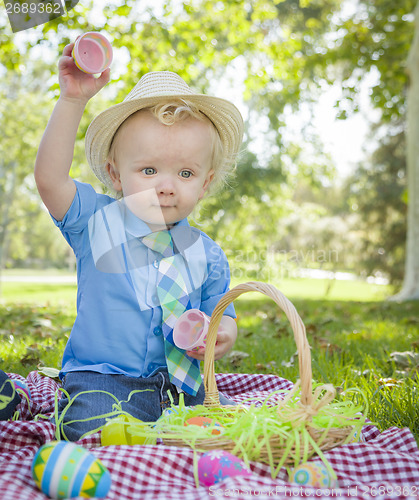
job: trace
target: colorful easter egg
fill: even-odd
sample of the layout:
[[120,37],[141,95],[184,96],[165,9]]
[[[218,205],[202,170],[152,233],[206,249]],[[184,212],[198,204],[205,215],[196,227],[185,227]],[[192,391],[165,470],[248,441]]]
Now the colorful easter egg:
[[161,416],[170,418],[172,416],[177,416],[181,414],[181,412],[179,406],[171,406],[173,407],[165,408],[163,411]]
[[106,423],[101,432],[101,446],[117,445],[156,444],[156,438],[136,434],[136,430],[142,432],[149,430],[149,425],[138,419],[127,415],[120,415],[120,416],[113,418]]
[[87,32],[77,38],[73,46],[72,55],[76,66],[83,72],[91,74],[97,74],[102,72],[110,66],[113,58],[112,47],[106,37],[99,33],[95,32]]
[[337,488],[338,486],[337,480],[331,476],[325,465],[321,462],[307,462],[293,469],[290,475],[290,482],[305,486],[311,486],[317,488]]
[[215,435],[217,435],[221,434],[223,427],[220,423],[208,417],[203,417],[197,416],[199,417],[193,417],[185,421],[185,426],[190,425],[194,425],[205,428],[214,427],[211,433]]
[[167,423],[171,424],[175,422],[178,417],[184,420],[187,416],[194,408],[194,406],[187,407],[185,406],[180,407],[176,405],[174,405],[167,408],[163,409],[162,413],[157,422],[162,423]]
[[181,407],[177,405],[174,405],[164,409],[162,413],[162,416],[167,417],[169,417],[173,415],[179,416],[180,415],[184,415],[190,412],[194,409],[194,406],[183,406]]
[[242,460],[226,451],[220,450],[212,450],[205,453],[199,458],[198,465],[198,476],[200,484],[207,486],[213,485],[229,477],[242,476],[250,476],[252,473]]
[[22,393],[26,395],[29,400],[31,399],[31,394],[30,390],[28,386],[25,382],[15,379],[13,379],[13,383],[15,387],[15,389],[18,393],[22,394]]
[[77,496],[103,498],[108,494],[111,484],[110,474],[99,459],[82,447],[70,442],[62,441],[53,441],[44,445],[37,451],[32,463],[32,476],[39,489],[46,495],[54,499],[72,498]]
[[355,431],[352,440],[349,442],[353,443],[360,442],[365,442],[365,439],[362,433],[362,431]]

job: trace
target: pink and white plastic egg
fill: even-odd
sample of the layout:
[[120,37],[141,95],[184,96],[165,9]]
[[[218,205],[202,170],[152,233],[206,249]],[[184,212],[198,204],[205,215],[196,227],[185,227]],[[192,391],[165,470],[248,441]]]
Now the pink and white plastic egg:
[[229,452],[221,450],[212,450],[203,454],[198,461],[198,475],[200,484],[206,486],[211,486],[230,477],[243,476],[251,476],[252,473],[242,460]]

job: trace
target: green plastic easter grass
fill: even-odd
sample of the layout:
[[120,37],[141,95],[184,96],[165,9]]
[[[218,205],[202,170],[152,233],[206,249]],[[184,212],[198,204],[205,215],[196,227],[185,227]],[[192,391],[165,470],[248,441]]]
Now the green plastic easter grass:
[[[270,466],[272,478],[276,477],[283,466],[291,464],[295,467],[317,454],[324,463],[332,478],[334,473],[321,450],[321,445],[331,428],[352,426],[352,430],[346,439],[345,443],[352,440],[356,432],[359,436],[366,417],[359,413],[363,407],[354,405],[351,401],[334,401],[317,408],[317,413],[311,415],[309,420],[302,418],[298,412],[301,408],[299,384],[296,384],[293,390],[288,393],[282,402],[276,404],[272,399],[276,394],[283,394],[287,391],[276,391],[260,407],[253,403],[249,407],[237,406],[209,408],[202,405],[191,407],[185,406],[182,393],[179,399],[179,405],[175,406],[170,394],[172,413],[162,415],[157,422],[153,422],[137,424],[129,421],[122,424],[127,426],[131,435],[147,438],[152,442],[159,438],[169,445],[174,440],[178,440],[193,449],[196,457],[196,451],[207,451],[206,443],[211,443],[210,449],[223,449],[226,442],[232,442],[230,452],[241,457],[248,467],[251,461],[262,461]],[[95,417],[67,422],[89,421],[101,418],[109,419],[121,415],[132,416],[122,410],[122,402],[109,392],[95,390],[82,392],[71,399],[65,389],[60,389],[67,397],[69,402],[60,415],[58,415],[58,391],[55,396],[56,439],[66,438],[64,419],[68,409],[79,395],[98,392],[106,394],[114,400],[111,412]],[[186,420],[197,416],[212,418],[214,422],[206,428],[193,425],[185,425]],[[324,390],[324,386],[315,385],[314,393],[318,401]],[[322,432],[314,439],[310,434],[309,428]],[[102,425],[83,435],[84,437],[103,429]],[[221,429],[216,422],[222,426],[220,435],[215,435],[211,432]],[[292,411],[297,411],[298,418],[291,420]],[[366,399],[361,390],[353,389],[345,392],[357,391],[364,397],[367,406]],[[277,448],[281,449],[280,458],[275,453]],[[131,391],[128,402],[134,393],[144,391]]]
[[[301,417],[300,387],[297,383],[295,387],[282,403],[272,404],[271,397],[260,406],[253,404],[248,407],[222,407],[210,408],[203,406],[185,407],[181,397],[179,406],[172,408],[174,413],[164,415],[156,422],[147,426],[131,424],[130,433],[141,437],[151,436],[162,439],[167,445],[177,441],[183,443],[178,445],[188,446],[197,451],[208,451],[208,449],[224,449],[225,443],[233,443],[228,451],[241,457],[248,466],[251,461],[262,461],[270,466],[272,477],[276,477],[283,466],[291,464],[295,467],[317,454],[325,464],[332,477],[333,472],[321,450],[321,446],[332,428],[351,428],[345,443],[352,439],[355,432],[360,433],[366,417],[359,413],[363,409],[349,401],[330,401],[330,387],[315,385],[315,401],[325,401],[322,395],[326,390],[328,404],[318,405],[315,414],[311,414],[309,419]],[[185,425],[185,421],[195,416],[208,417],[214,420],[213,424],[207,427],[199,427],[195,425]],[[221,434],[213,436],[212,431],[216,429],[215,421],[223,426]],[[311,428],[321,433],[314,438],[310,433]],[[293,412],[300,418],[291,419]],[[278,459],[278,448],[282,453]]]
[[[63,439],[69,441],[64,430],[64,426],[67,425],[78,422],[86,422],[101,419],[106,419],[122,415],[129,417],[132,417],[129,413],[122,410],[121,406],[123,402],[128,402],[135,393],[150,391],[152,389],[138,390],[131,391],[128,397],[127,401],[119,401],[114,395],[109,392],[101,390],[95,390],[83,391],[77,394],[72,399],[66,390],[62,388],[59,388],[54,397],[54,416],[56,428],[55,437],[58,440]],[[113,410],[105,414],[83,419],[72,420],[64,423],[64,418],[69,408],[78,397],[84,394],[89,394],[92,393],[100,393],[108,395],[115,401],[113,405],[112,404]],[[68,402],[62,411],[60,417],[58,414],[58,395],[60,391],[67,397]],[[93,434],[101,430],[105,425],[101,425],[96,428],[83,434],[80,439]]]

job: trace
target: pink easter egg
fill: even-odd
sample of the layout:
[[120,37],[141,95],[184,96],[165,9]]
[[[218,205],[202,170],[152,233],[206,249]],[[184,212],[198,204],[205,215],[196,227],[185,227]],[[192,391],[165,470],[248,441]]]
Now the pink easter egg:
[[242,476],[251,476],[251,471],[240,458],[237,457],[226,451],[220,450],[212,450],[203,454],[198,461],[198,475],[200,484],[206,486],[210,486],[220,482],[229,477]]
[[14,379],[13,382],[16,391],[21,394],[25,394],[30,401],[31,398],[31,393],[29,388],[27,384],[26,383],[16,379]]

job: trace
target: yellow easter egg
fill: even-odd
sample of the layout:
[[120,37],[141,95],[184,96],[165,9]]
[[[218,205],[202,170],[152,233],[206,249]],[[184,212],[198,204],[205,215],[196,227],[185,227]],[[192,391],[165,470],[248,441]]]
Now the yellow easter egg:
[[156,437],[149,437],[141,435],[136,435],[136,430],[144,431],[149,428],[147,424],[140,420],[126,415],[121,415],[108,421],[103,428],[101,432],[101,442],[102,446],[115,445],[125,445],[148,444],[156,444]]
[[290,482],[304,486],[310,486],[316,488],[337,488],[338,486],[337,480],[331,476],[325,465],[321,462],[307,462],[300,465],[291,471],[290,478]]
[[46,495],[54,499],[72,498],[77,496],[102,498],[108,494],[111,484],[110,472],[105,468],[99,459],[82,447],[70,442],[62,441],[52,441],[42,446],[35,455],[32,464],[32,476],[39,489]]

